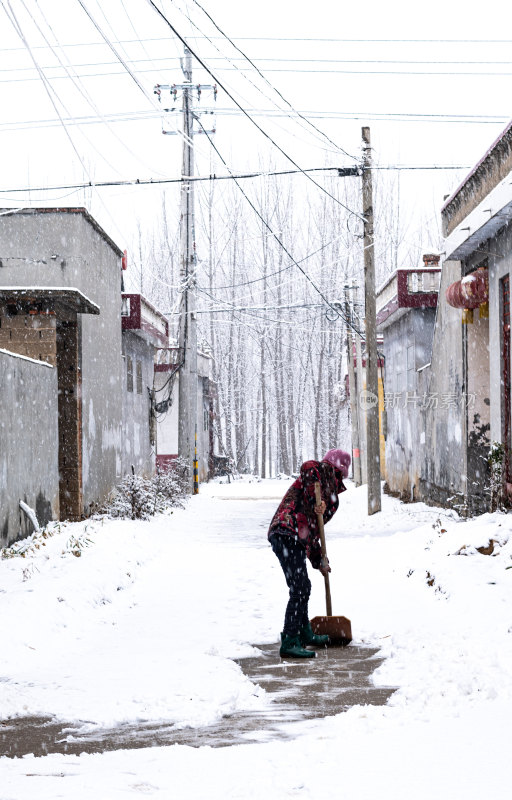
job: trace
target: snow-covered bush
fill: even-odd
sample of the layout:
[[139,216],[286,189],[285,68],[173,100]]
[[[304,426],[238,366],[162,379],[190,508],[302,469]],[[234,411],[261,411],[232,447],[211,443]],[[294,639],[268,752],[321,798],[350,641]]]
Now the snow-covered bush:
[[153,494],[152,490],[151,481],[140,476],[136,475],[128,475],[117,487],[112,498],[102,510],[111,517],[137,519],[148,519],[154,512]]
[[103,508],[102,512],[113,518],[148,519],[156,513],[160,513],[173,506],[183,507],[183,497],[188,493],[190,469],[184,459],[178,458],[170,466],[163,470],[159,470],[153,477],[149,479],[133,474],[126,477],[117,487],[113,496]]
[[490,513],[503,508],[504,504],[503,487],[504,471],[505,449],[503,444],[498,442],[494,441],[491,446],[488,457],[490,468]]

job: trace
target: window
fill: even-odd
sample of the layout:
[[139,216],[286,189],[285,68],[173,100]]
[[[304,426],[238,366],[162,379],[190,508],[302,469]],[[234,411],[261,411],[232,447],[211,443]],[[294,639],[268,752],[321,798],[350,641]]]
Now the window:
[[136,378],[137,392],[138,394],[142,394],[142,362],[137,360],[136,365]]
[[132,358],[129,356],[126,357],[127,371],[127,392],[133,392],[133,365]]

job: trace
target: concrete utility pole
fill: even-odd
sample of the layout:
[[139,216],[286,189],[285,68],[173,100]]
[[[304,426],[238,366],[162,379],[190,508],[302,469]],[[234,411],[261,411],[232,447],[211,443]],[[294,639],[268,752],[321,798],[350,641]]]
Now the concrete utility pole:
[[352,317],[349,300],[349,287],[346,283],[345,288],[345,311],[347,342],[347,363],[349,383],[352,437],[353,476],[356,486],[361,485],[361,466],[360,455],[359,424],[358,403],[356,391],[356,385],[354,365],[354,349],[351,325],[352,321]]
[[363,155],[362,190],[364,225],[364,256],[365,302],[366,358],[366,426],[368,505],[368,515],[381,511],[380,454],[379,416],[378,395],[378,361],[376,327],[376,297],[374,251],[374,218],[373,211],[370,127],[362,127]]
[[[197,447],[196,449],[198,384],[197,377],[197,323],[195,309],[196,263],[195,240],[194,195],[194,183],[184,180],[181,187],[180,249],[181,267],[181,278],[183,289],[179,336],[179,350],[182,360],[182,364],[179,374],[179,403],[178,448],[179,454],[192,468],[191,490],[194,494],[198,493]],[[190,52],[185,47],[185,56],[182,65],[185,81],[182,86],[183,138],[183,162],[182,173],[183,177],[192,177],[194,172],[193,133],[192,58]]]
[[[201,100],[201,93],[206,90],[211,90],[216,98],[217,86],[201,84],[192,86],[192,54],[185,46],[182,68],[185,79],[183,83],[170,85],[158,84],[154,87],[154,92],[162,103],[162,94],[168,92],[173,100],[177,101],[178,93],[182,92],[183,138],[183,152],[180,224],[180,248],[182,299],[180,311],[179,350],[181,361],[179,376],[179,399],[178,452],[192,468],[191,490],[195,495],[199,490],[197,451],[198,377],[197,364],[197,326],[195,296],[197,263],[195,241],[194,194],[194,182],[186,179],[194,176],[194,161],[193,138],[195,133],[213,134],[216,130],[206,131],[201,124],[201,131],[194,131],[194,119],[198,119],[199,113],[193,110],[193,91],[197,91],[197,100]],[[175,135],[177,130],[162,130],[164,134]],[[175,113],[175,107],[163,109],[167,113]],[[213,114],[213,110],[202,112]]]

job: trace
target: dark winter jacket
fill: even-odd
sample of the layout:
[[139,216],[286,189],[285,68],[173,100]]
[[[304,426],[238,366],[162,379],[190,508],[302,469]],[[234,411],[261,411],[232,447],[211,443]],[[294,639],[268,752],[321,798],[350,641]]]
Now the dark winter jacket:
[[318,568],[321,562],[321,549],[318,526],[317,516],[314,510],[316,505],[315,492],[315,482],[319,482],[321,487],[321,496],[326,505],[326,509],[323,516],[325,523],[329,521],[337,510],[339,502],[338,495],[346,490],[343,481],[342,473],[326,462],[320,462],[311,460],[306,462],[301,466],[300,475],[287,491],[276,512],[269,526],[268,536],[277,531],[293,536],[305,547],[307,555],[313,567]]

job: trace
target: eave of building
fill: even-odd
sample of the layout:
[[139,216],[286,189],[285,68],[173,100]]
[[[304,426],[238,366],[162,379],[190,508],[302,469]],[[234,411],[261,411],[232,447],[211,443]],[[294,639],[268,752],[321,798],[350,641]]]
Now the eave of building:
[[52,213],[69,214],[81,214],[86,220],[106,242],[117,255],[122,258],[123,252],[99,224],[95,218],[83,207],[40,207],[42,208],[16,209],[2,209],[2,214],[5,215],[11,214],[12,216],[40,215]]
[[100,314],[100,307],[77,289],[72,287],[9,287],[1,286],[0,291],[0,301],[23,306],[28,306],[32,304],[42,304],[49,309],[58,304],[75,313]]
[[381,332],[390,325],[393,324],[406,314],[418,309],[433,308],[437,306],[438,295],[433,293],[427,294],[419,294],[415,296],[413,302],[399,304],[398,297],[396,297],[382,309],[377,316],[376,322],[378,331]]
[[[500,183],[510,171],[512,163],[512,122],[511,120],[478,162],[471,170],[454,192],[450,195],[442,207],[441,211],[444,235],[448,238],[464,218]],[[459,217],[458,225],[453,225],[453,219]],[[463,213],[466,206],[467,212]]]
[[482,243],[491,238],[512,219],[512,173],[508,174],[464,219],[445,240],[445,260],[463,260],[475,252]]

